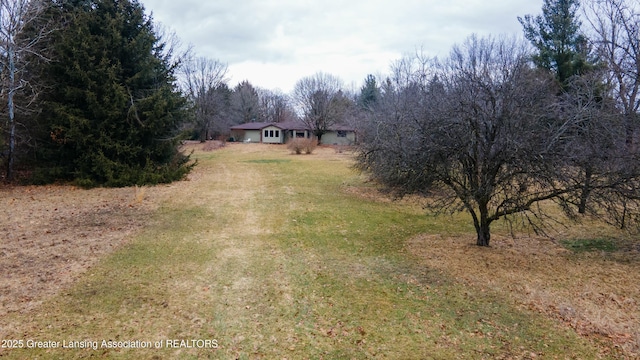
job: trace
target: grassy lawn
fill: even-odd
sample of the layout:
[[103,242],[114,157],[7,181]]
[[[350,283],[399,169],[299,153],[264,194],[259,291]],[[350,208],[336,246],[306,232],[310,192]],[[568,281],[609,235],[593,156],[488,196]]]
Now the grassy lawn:
[[[0,349],[0,357],[9,359],[36,358],[247,359],[534,359],[587,359],[632,357],[638,330],[581,331],[589,310],[576,300],[567,310],[549,294],[562,294],[572,283],[537,281],[564,276],[543,272],[557,262],[597,268],[610,265],[638,282],[638,256],[619,259],[607,251],[595,257],[588,244],[575,253],[557,244],[535,239],[536,249],[505,236],[509,229],[496,227],[496,247],[482,250],[468,245],[474,242],[472,225],[465,216],[429,217],[416,201],[390,201],[376,192],[364,178],[350,169],[350,155],[320,148],[314,155],[292,155],[283,147],[234,143],[219,151],[193,153],[200,163],[188,181],[147,189],[141,201],[155,204],[144,226],[128,237],[128,241],[98,261],[74,281],[33,309],[7,313],[4,322],[13,326],[1,329],[2,339],[15,339],[40,348]],[[638,319],[637,286],[616,294],[631,323]],[[28,340],[87,347],[47,349]],[[615,343],[612,336],[630,336]],[[130,344],[152,348],[125,348]],[[517,270],[530,269],[518,278]],[[549,304],[558,310],[550,315]]]

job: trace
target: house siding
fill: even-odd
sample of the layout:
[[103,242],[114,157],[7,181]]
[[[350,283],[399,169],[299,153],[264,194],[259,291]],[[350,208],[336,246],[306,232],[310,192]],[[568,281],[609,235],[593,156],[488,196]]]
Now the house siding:
[[284,142],[287,142],[292,139],[297,138],[308,138],[312,137],[310,131],[306,130],[286,130],[285,132],[286,136],[285,137]]
[[[258,122],[260,123],[250,123],[242,124],[231,127],[232,135],[235,141],[249,142],[254,143],[282,144],[293,138],[300,137],[309,138],[313,136],[312,132],[305,123],[297,122],[273,123]],[[352,145],[356,143],[357,137],[353,129],[343,126],[339,126],[329,131],[322,136],[321,143],[329,145]]]
[[344,131],[342,134],[346,136],[339,136],[340,132],[336,131],[329,131],[323,135],[321,139],[321,143],[327,145],[353,145],[356,141],[356,137],[355,132],[351,131]]
[[244,130],[242,135],[241,135],[237,137],[237,141],[256,143],[260,143],[261,141],[261,131],[259,130]]
[[279,144],[283,144],[284,135],[284,131],[276,126],[269,126],[262,129],[262,142],[264,143]]

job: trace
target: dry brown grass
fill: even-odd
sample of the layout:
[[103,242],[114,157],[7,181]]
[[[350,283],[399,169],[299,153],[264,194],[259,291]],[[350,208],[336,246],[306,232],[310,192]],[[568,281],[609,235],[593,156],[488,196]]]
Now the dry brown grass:
[[26,312],[40,304],[76,279],[100,258],[121,246],[131,233],[143,225],[154,205],[143,202],[146,190],[142,188],[102,189],[84,190],[69,186],[54,186],[30,187],[7,187],[0,189],[0,280],[0,317],[11,312]]
[[[285,144],[240,143],[229,142],[224,145],[236,154],[242,155],[263,154],[269,153],[279,156],[292,155]],[[296,157],[296,160],[302,161],[325,160],[338,160],[343,161],[351,158],[352,151],[337,151],[336,146],[322,145],[318,145],[309,157]],[[205,147],[202,143],[195,141],[188,141],[183,144],[181,150],[188,154],[193,150],[197,151],[205,151]]]
[[225,142],[217,140],[209,140],[202,144],[202,150],[205,151],[210,151],[217,150],[225,146],[226,144]]
[[637,251],[608,256],[598,253],[576,255],[550,239],[530,236],[516,237],[494,236],[491,248],[483,248],[473,245],[474,239],[470,236],[448,237],[424,234],[411,239],[407,244],[409,251],[423,260],[426,266],[447,272],[459,280],[474,286],[506,294],[516,303],[560,320],[573,328],[580,334],[587,337],[597,336],[609,339],[631,357],[640,355],[640,284],[638,280],[640,272],[640,261]]

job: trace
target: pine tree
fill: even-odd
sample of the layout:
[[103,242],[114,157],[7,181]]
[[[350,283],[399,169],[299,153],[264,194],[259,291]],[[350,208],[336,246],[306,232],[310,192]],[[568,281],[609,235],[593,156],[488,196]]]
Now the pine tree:
[[587,39],[580,31],[581,24],[576,14],[580,4],[578,0],[545,0],[542,9],[542,14],[535,17],[526,14],[524,18],[517,17],[524,29],[525,38],[537,49],[537,53],[532,57],[536,66],[553,72],[561,85],[565,87],[569,78],[589,70],[594,65],[588,61],[588,45]]
[[55,85],[46,95],[40,123],[46,126],[46,137],[39,153],[40,167],[37,172],[40,180],[49,181],[56,179],[74,180],[84,186],[123,186],[135,184],[169,182],[183,177],[190,170],[189,159],[178,151],[175,135],[184,116],[185,100],[177,90],[173,73],[174,67],[163,53],[165,46],[155,33],[152,20],[144,14],[144,8],[135,0],[90,0],[63,3],[58,10],[66,23],[53,40],[54,60],[47,70],[49,81]]
[[380,89],[377,84],[376,79],[373,75],[369,74],[365,79],[365,83],[361,89],[361,91],[358,100],[359,105],[363,108],[368,109],[377,103],[380,97]]

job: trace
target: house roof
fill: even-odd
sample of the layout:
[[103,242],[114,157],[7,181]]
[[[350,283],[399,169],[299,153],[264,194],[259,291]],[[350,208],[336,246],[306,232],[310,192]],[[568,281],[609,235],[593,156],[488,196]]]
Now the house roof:
[[308,126],[302,122],[296,121],[292,121],[288,122],[256,122],[248,123],[232,126],[230,130],[261,130],[267,127],[272,126],[279,128],[283,130],[311,130]]
[[[306,130],[312,130],[309,126],[303,122],[299,121],[291,121],[287,122],[257,122],[247,123],[233,126],[229,129],[234,130],[261,130],[267,127],[272,126],[279,128],[283,130],[297,130],[301,131]],[[355,131],[352,127],[341,125],[334,125],[329,129],[335,131]]]
[[252,122],[250,123],[246,123],[238,125],[233,126],[232,125],[231,130],[260,130],[272,124],[273,123],[259,122]]
[[288,122],[274,123],[274,125],[279,126],[283,129],[286,130],[311,130],[311,129],[308,125],[303,122],[299,121],[290,121]]

